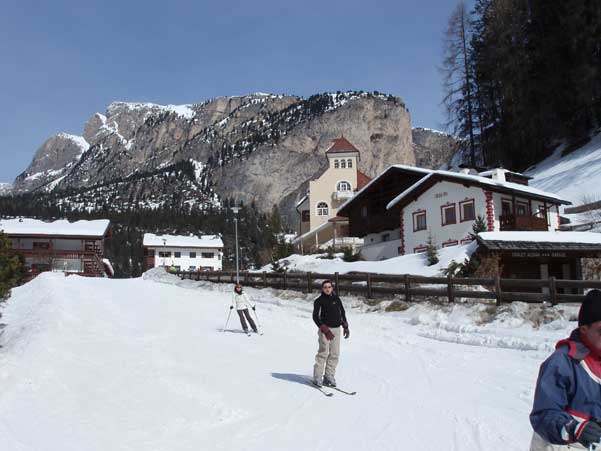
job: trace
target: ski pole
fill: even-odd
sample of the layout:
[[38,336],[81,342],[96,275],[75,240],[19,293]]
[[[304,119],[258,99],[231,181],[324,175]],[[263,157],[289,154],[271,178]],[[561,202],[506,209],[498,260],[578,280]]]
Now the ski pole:
[[258,328],[262,328],[261,327],[256,310],[256,303],[252,308],[253,311],[255,315],[255,317],[257,324]]
[[233,311],[233,306],[230,306],[230,307],[226,322],[222,331],[225,332],[225,330],[229,321],[231,315],[232,309]]

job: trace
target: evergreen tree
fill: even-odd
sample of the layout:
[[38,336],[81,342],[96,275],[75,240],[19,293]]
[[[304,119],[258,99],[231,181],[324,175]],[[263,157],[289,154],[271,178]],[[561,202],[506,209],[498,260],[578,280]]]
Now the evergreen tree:
[[12,247],[10,240],[0,231],[0,301],[9,297],[11,288],[17,285],[25,274],[25,261],[23,255],[10,253],[6,251]]
[[426,244],[426,253],[428,265],[429,266],[435,265],[439,262],[438,253],[437,247],[431,234],[429,234]]
[[466,138],[470,159],[470,166],[477,167],[475,138],[474,91],[474,83],[473,70],[470,57],[468,53],[470,37],[470,19],[463,0],[460,0],[450,18],[444,39],[444,54],[443,63],[440,69],[443,76],[443,86],[445,93],[443,101],[447,111],[448,121],[448,126],[452,126],[454,134],[461,138]]

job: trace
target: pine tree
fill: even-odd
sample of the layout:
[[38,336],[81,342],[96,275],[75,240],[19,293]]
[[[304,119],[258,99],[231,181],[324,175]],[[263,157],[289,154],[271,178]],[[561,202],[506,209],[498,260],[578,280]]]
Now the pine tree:
[[19,283],[25,273],[25,261],[23,255],[10,253],[6,251],[12,247],[9,239],[0,231],[0,300],[3,300],[10,296],[10,290]]
[[444,57],[442,66],[440,70],[443,76],[443,86],[445,93],[443,101],[447,111],[448,121],[447,125],[453,127],[453,133],[461,138],[467,138],[468,149],[470,158],[470,166],[477,167],[476,154],[474,100],[474,79],[470,56],[468,53],[470,37],[470,19],[463,0],[460,0],[450,17],[444,40]]
[[437,248],[433,238],[431,234],[429,234],[426,244],[426,251],[428,266],[436,265],[439,261]]

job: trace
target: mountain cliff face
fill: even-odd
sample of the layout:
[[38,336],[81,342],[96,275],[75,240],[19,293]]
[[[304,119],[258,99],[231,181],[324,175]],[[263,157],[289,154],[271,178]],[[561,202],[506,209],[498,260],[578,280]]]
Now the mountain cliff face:
[[[409,112],[400,98],[379,93],[341,92],[315,95],[306,99],[294,96],[263,94],[220,98],[197,104],[185,105],[164,105],[119,102],[111,103],[104,114],[96,113],[86,123],[81,137],[60,133],[48,139],[36,153],[30,165],[14,182],[13,193],[34,192],[53,193],[59,203],[89,210],[105,208],[122,209],[139,207],[186,206],[202,208],[220,203],[220,199],[233,198],[239,201],[252,202],[265,211],[276,204],[290,220],[295,217],[294,204],[303,195],[309,180],[318,176],[326,167],[325,151],[332,139],[343,134],[361,151],[360,169],[372,178],[392,163],[422,164],[429,168],[445,163],[450,149],[445,141],[427,137],[428,131],[417,132],[418,147],[414,144],[416,132],[412,134]],[[443,149],[435,148],[440,142]]]
[[412,129],[413,148],[416,158],[416,166],[435,169],[443,167],[447,167],[459,149],[460,143],[455,137],[446,133],[425,128],[417,128]]

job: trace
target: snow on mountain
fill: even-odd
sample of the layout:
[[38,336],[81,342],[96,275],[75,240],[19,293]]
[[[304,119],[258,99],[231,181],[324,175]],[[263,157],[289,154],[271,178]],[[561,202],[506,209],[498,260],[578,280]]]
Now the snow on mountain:
[[563,156],[565,146],[558,147],[551,156],[529,169],[526,174],[533,177],[529,184],[540,189],[558,194],[571,201],[576,205],[601,199],[601,133],[597,133],[586,145]]
[[76,135],[69,134],[62,132],[61,132],[56,135],[59,136],[59,137],[73,141],[75,144],[79,146],[81,150],[81,154],[88,150],[90,146],[88,142],[86,141],[84,137]]
[[0,339],[0,443],[5,451],[86,450],[93,451],[166,449],[173,451],[207,449],[290,450],[338,449],[361,450],[416,450],[507,451],[527,449],[531,433],[528,419],[538,367],[557,340],[564,337],[575,324],[573,307],[558,306],[544,311],[555,319],[535,329],[530,318],[540,307],[517,304],[504,307],[492,318],[489,307],[416,305],[397,313],[372,312],[357,300],[344,296],[352,336],[343,342],[337,378],[340,386],[359,391],[353,398],[339,393],[328,399],[306,384],[316,350],[316,329],[311,318],[313,294],[247,289],[266,335],[246,337],[233,314],[226,332],[221,332],[228,313],[232,286],[182,280],[155,269],[143,278],[122,280],[80,278],[46,273],[16,290],[3,311],[4,332]]
[[178,105],[163,105],[151,103],[145,103],[127,102],[117,101],[112,103],[107,107],[107,112],[109,115],[114,114],[116,110],[121,109],[148,111],[155,113],[173,113],[187,120],[193,119],[196,113],[192,108],[194,106],[190,104]]
[[0,195],[4,195],[9,193],[11,191],[12,187],[12,183],[0,183]]

